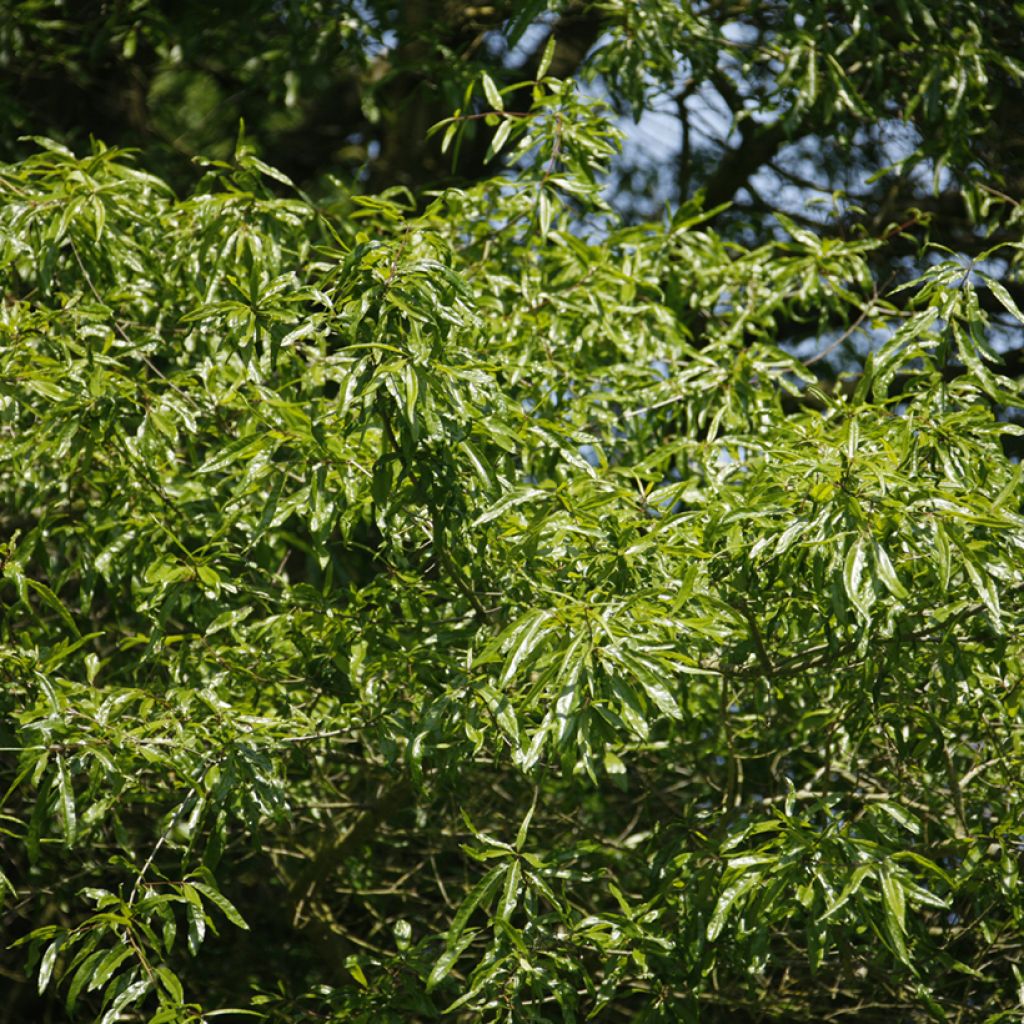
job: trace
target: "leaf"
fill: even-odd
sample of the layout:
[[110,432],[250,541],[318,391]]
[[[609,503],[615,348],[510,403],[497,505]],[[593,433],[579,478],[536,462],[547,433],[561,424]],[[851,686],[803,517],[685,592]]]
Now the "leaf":
[[41,959],[38,977],[38,991],[41,995],[47,987],[51,978],[59,949],[63,943],[63,935],[50,943]]
[[248,153],[239,161],[244,167],[251,167],[268,177],[294,189],[295,187],[294,183],[286,174],[267,164],[250,153]]
[[875,566],[879,577],[888,590],[896,597],[900,599],[905,599],[909,598],[909,593],[900,581],[885,549],[878,543],[874,541],[873,548]]
[[843,580],[846,593],[850,601],[863,617],[869,617],[871,603],[869,595],[870,589],[865,587],[864,571],[866,560],[866,545],[863,537],[858,535],[850,545],[844,561]]
[[504,862],[493,867],[480,879],[463,900],[448,930],[446,938],[446,949],[451,950],[457,948],[460,938],[473,912],[490,898],[502,878],[508,869],[508,863]]
[[921,830],[920,824],[916,817],[904,808],[885,800],[877,805],[880,810],[887,814],[903,827],[915,835],[919,835]]
[[405,951],[409,949],[412,943],[412,928],[410,922],[404,919],[399,919],[394,924],[392,929],[397,948],[401,951]]
[[992,293],[1003,307],[1019,322],[1024,324],[1024,316],[1007,290],[999,281],[983,273],[980,275],[983,279]]
[[496,156],[504,146],[509,137],[514,124],[510,118],[506,118],[498,127],[491,142],[491,153]]
[[49,607],[56,611],[63,622],[76,636],[80,635],[78,628],[74,620],[63,603],[52,590],[43,583],[26,576],[25,583],[37,593]]
[[217,615],[206,629],[206,635],[209,636],[223,629],[236,626],[243,621],[252,613],[253,609],[250,604],[239,608],[226,610]]
[[504,687],[514,677],[524,660],[530,656],[536,649],[543,637],[554,629],[553,612],[548,609],[530,611],[520,620],[520,624],[526,622],[525,626],[517,625],[517,635],[508,652],[498,685]]
[[533,800],[530,807],[519,826],[514,844],[514,847],[517,852],[523,850],[528,833],[529,827],[536,809],[540,791],[538,787],[534,792]]
[[938,577],[942,591],[948,591],[950,582],[952,568],[951,551],[948,537],[940,521],[936,521],[935,526],[935,551],[939,572]]
[[857,452],[860,437],[859,422],[856,418],[851,417],[847,424],[847,432],[846,455],[849,460],[853,460]]
[[530,738],[529,746],[524,749],[520,746],[513,753],[514,759],[518,767],[524,772],[529,772],[538,761],[543,750],[547,738],[553,725],[553,721],[549,713]]
[[474,938],[473,932],[466,932],[455,945],[446,947],[438,958],[429,974],[426,982],[425,989],[428,994],[433,991],[442,980],[448,975],[462,953]]
[[406,363],[402,372],[405,388],[405,418],[411,429],[416,425],[416,406],[419,393],[419,376],[415,367],[411,363]]
[[648,696],[663,714],[677,720],[682,720],[683,714],[676,699],[663,680],[666,673],[662,667],[660,674],[658,667],[650,664],[641,658],[620,649],[617,653],[618,658],[626,668],[630,669]]
[[25,135],[17,137],[19,141],[30,141],[47,151],[69,158],[73,158],[73,152],[65,146],[45,136],[39,135]]
[[716,940],[722,931],[730,911],[733,906],[743,895],[751,890],[761,879],[761,875],[755,872],[747,872],[735,882],[724,887],[721,892],[706,929],[707,940],[712,942]]
[[780,555],[786,552],[797,539],[810,530],[813,524],[803,520],[797,519],[789,525],[777,539],[775,547],[775,551],[776,555]]
[[176,975],[166,966],[161,966],[155,967],[155,973],[159,979],[162,986],[172,1000],[177,1005],[182,1005],[183,1001],[183,989],[180,981]]
[[376,462],[373,469],[371,488],[371,495],[376,505],[380,508],[387,508],[393,495],[393,489],[396,465],[396,455],[390,454],[381,457]]
[[902,886],[894,876],[891,869],[887,864],[883,864],[879,876],[882,892],[887,930],[898,957],[905,963],[909,963],[905,940],[905,899]]
[[664,684],[640,676],[640,682],[648,696],[652,699],[662,713],[674,719],[681,720],[683,715],[675,698]]
[[501,920],[508,921],[517,904],[521,885],[521,868],[518,860],[513,860],[507,869],[503,893],[498,908],[497,917]]
[[497,480],[493,467],[488,459],[483,454],[478,447],[466,439],[460,442],[461,448],[466,455],[473,469],[479,478],[481,483],[486,489],[493,490],[497,485]]
[[82,989],[91,979],[99,963],[107,954],[108,950],[100,949],[89,954],[76,968],[67,992],[65,1007],[68,1013],[72,1013]]
[[256,436],[246,435],[232,441],[218,451],[213,452],[196,472],[202,474],[218,472],[230,465],[237,460],[247,458],[269,445],[270,439],[264,435]]
[[456,134],[460,130],[461,124],[457,119],[453,119],[447,126],[442,139],[441,148],[442,155],[447,153]]
[[487,100],[495,111],[504,112],[504,107],[503,100],[499,91],[493,80],[487,72],[481,72],[481,81]]
[[351,956],[346,959],[345,966],[352,978],[364,989],[369,987],[369,983],[361,965],[355,957]]
[[547,497],[546,492],[533,488],[528,488],[524,490],[519,490],[504,496],[491,506],[487,511],[476,518],[470,525],[474,528],[494,520],[512,508],[536,498]]
[[556,40],[553,32],[549,37],[545,46],[537,71],[536,76],[538,80],[543,79],[551,65],[555,50]]
[[[196,956],[204,940],[206,932],[206,919],[202,907],[190,901],[186,906],[186,913],[188,926],[187,937],[188,946],[190,954]],[[194,893],[191,886],[183,886],[184,893]]]
[[954,533],[953,539],[959,550],[963,560],[963,564],[969,578],[984,605],[997,632],[1002,632],[1002,616],[998,592],[994,582],[987,572],[974,551]]
[[17,890],[5,872],[0,867],[0,908],[2,908],[4,903],[3,897],[4,891],[8,892],[11,896],[17,896]]
[[64,830],[65,844],[70,847],[74,843],[77,832],[77,823],[74,792],[64,756],[58,753],[56,760],[57,766],[56,778],[61,808],[61,814]]
[[873,874],[874,868],[869,864],[862,864],[855,869],[839,896],[829,904],[825,911],[818,920],[823,921],[830,917],[843,907],[859,889],[866,878]]
[[190,883],[193,888],[204,896],[218,908],[232,924],[243,930],[249,930],[249,926],[235,907],[224,895],[210,885],[194,881]]
[[952,890],[956,887],[955,879],[944,869],[936,863],[914,850],[904,849],[893,853],[893,860],[907,860],[937,877],[946,887]]
[[508,696],[496,692],[488,686],[478,686],[478,692],[483,699],[501,731],[508,738],[514,750],[519,748],[519,723],[514,709]]
[[149,989],[152,983],[149,979],[144,978],[133,982],[126,987],[115,997],[108,1010],[100,1020],[99,1024],[113,1024],[120,1016],[123,1009],[143,996]]
[[99,963],[88,984],[87,991],[91,992],[103,987],[120,966],[133,955],[133,949],[126,944],[114,948],[108,951],[103,960]]
[[196,568],[196,574],[200,581],[210,587],[217,587],[220,582],[220,576],[211,566],[205,565],[198,565]]

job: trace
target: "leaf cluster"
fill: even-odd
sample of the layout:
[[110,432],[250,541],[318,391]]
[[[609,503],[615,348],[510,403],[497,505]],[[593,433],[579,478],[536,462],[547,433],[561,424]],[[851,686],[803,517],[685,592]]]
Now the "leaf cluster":
[[[982,288],[1021,321],[1008,290],[952,258],[924,262],[909,305],[875,279],[871,257],[887,240],[827,238],[784,218],[779,237],[745,246],[723,237],[695,204],[656,224],[622,225],[597,187],[615,137],[604,112],[562,79],[541,75],[514,119],[492,79],[476,85],[493,109],[493,150],[515,146],[514,172],[418,203],[401,187],[337,207],[312,202],[241,142],[184,198],[100,143],[84,157],[45,139],[27,160],[0,168],[0,519],[4,929],[33,974],[39,998],[18,989],[39,1019],[197,1021],[231,1012],[281,1021],[819,1020],[842,1013],[873,1019],[1008,1021],[1019,1009],[1024,533],[1020,466],[1003,453],[1020,382],[1000,373]],[[881,341],[857,381],[829,390],[778,341],[785,323],[855,323],[866,307]]]

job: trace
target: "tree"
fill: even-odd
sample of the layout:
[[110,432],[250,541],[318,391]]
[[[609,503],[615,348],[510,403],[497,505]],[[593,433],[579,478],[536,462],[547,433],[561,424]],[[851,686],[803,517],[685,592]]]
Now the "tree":
[[[429,22],[421,5],[267,4],[248,21],[175,19],[158,4],[104,4],[55,26],[42,3],[13,4],[1,46],[30,60],[8,65],[5,102],[37,136],[0,169],[0,478],[3,573],[0,668],[5,1019],[185,1022],[257,1014],[273,1021],[1013,1020],[1021,1010],[1020,773],[1024,560],[1018,382],[1020,204],[1009,112],[1020,89],[1018,12],[965,3],[876,6],[651,3],[473,8],[455,4]],[[601,75],[613,104],[641,108],[674,89],[688,123],[712,86],[736,116],[726,152],[688,138],[668,213],[643,220],[644,190],[605,189],[620,161],[615,111],[578,87],[588,71]],[[346,60],[365,111],[386,95],[354,144],[380,143],[379,167],[322,181],[272,156],[302,121],[275,121],[264,105],[295,76],[297,120],[348,79],[305,93]],[[183,119],[206,107],[187,76],[215,74],[213,53],[259,113],[186,179],[163,144],[133,154],[113,144],[159,133],[163,96],[185,96]],[[62,144],[59,108],[24,85],[59,53],[93,96],[106,142]],[[858,184],[827,218],[765,202],[750,173],[761,165],[802,180],[801,151],[818,172]],[[920,129],[891,172],[869,186],[858,179],[899,111]],[[414,174],[399,133],[428,115],[435,156]],[[145,94],[141,122],[117,113],[128,82]],[[418,80],[446,109],[402,104]],[[939,167],[933,194],[918,172]],[[929,50],[923,83],[912,55]]]

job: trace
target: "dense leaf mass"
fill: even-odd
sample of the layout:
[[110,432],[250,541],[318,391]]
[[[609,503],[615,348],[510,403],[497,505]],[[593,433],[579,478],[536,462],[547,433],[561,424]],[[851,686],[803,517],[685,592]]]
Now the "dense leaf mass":
[[[176,192],[140,156],[96,141],[75,151],[39,135],[21,160],[0,166],[0,846],[6,999],[0,1020],[194,1022],[255,1016],[285,1024],[408,1021],[1014,1021],[1021,1012],[1024,689],[1024,489],[1014,447],[1022,386],[1005,354],[1024,322],[1013,293],[1021,235],[1018,201],[987,180],[972,147],[1000,145],[979,66],[1020,88],[1018,57],[992,49],[995,15],[965,1],[959,50],[943,48],[911,104],[943,127],[917,155],[956,166],[973,248],[943,251],[888,220],[817,224],[786,212],[708,208],[708,190],[647,221],[607,203],[603,186],[620,144],[610,109],[581,92],[553,41],[519,83],[482,70],[432,137],[448,151],[484,137],[494,175],[435,189],[298,188],[244,133]],[[620,102],[643,106],[689,39],[694,71],[712,81],[748,36],[722,28],[746,15],[780,55],[750,57],[746,96],[788,105],[781,128],[883,116],[852,86],[845,54],[907,89],[910,45],[870,3],[811,4],[798,24],[734,5],[646,2],[594,8],[612,26],[589,58]],[[861,331],[869,339],[850,375],[828,360]],[[907,0],[906,30],[921,46],[936,25]],[[542,11],[537,3],[517,19],[492,11],[509,39]],[[151,41],[157,5],[128,4]],[[578,36],[589,7],[559,7]],[[312,33],[321,4],[280,5],[301,10]],[[763,121],[739,118],[740,149]],[[820,15],[837,39],[810,32]]]

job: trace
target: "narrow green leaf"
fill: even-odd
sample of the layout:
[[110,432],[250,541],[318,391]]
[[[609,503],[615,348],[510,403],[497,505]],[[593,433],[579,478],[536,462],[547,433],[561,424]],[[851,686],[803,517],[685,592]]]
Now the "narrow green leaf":
[[82,961],[75,970],[66,996],[65,1007],[68,1013],[72,1013],[77,1002],[78,997],[84,987],[91,979],[100,961],[106,956],[108,951],[104,949],[100,949],[93,952]]
[[461,954],[474,938],[474,932],[466,932],[454,945],[446,948],[437,960],[426,981],[425,989],[428,994],[448,975]]
[[125,1007],[137,1001],[148,991],[152,983],[147,977],[133,982],[121,991],[114,999],[110,1007],[100,1020],[99,1024],[112,1024],[119,1019]]
[[887,931],[897,954],[902,961],[910,963],[905,942],[905,899],[902,886],[892,873],[891,869],[887,864],[883,864],[879,877],[883,896],[883,902]]
[[41,995],[47,987],[51,978],[59,949],[63,943],[63,935],[50,943],[43,955],[40,964],[38,978],[38,991]]
[[992,293],[1003,307],[1019,322],[1024,324],[1024,315],[1019,308],[1005,287],[997,280],[984,274],[980,274]]
[[419,394],[419,377],[415,368],[412,364],[406,363],[402,372],[405,388],[405,413],[406,419],[411,428],[414,428],[416,421],[416,405]]
[[857,536],[849,547],[844,561],[843,580],[846,593],[850,601],[863,617],[868,617],[870,612],[870,588],[864,586],[864,571],[866,559],[866,545],[863,536]]
[[108,951],[106,955],[93,974],[86,990],[92,992],[102,987],[122,964],[133,955],[133,950],[129,945],[123,944]]
[[464,451],[473,469],[486,489],[493,490],[497,485],[495,473],[491,464],[478,447],[467,440],[462,440],[459,447]]
[[541,188],[538,199],[538,223],[540,236],[542,240],[546,239],[550,231],[553,214],[551,198],[545,188]]
[[761,875],[756,872],[749,872],[741,876],[739,880],[727,886],[722,890],[706,929],[707,939],[713,942],[720,934],[725,924],[731,909],[738,900],[761,880]]
[[74,793],[64,755],[58,754],[56,759],[57,769],[56,778],[60,803],[62,821],[66,845],[70,846],[74,843],[77,832],[77,820]]
[[287,175],[273,167],[251,154],[246,154],[240,161],[243,166],[251,167],[268,177],[292,188],[295,187],[294,183]]
[[223,629],[235,626],[246,619],[251,614],[253,609],[250,604],[239,608],[226,610],[215,617],[206,630],[206,635],[209,636]]
[[48,586],[26,575],[24,582],[42,598],[44,602],[56,612],[64,623],[76,636],[80,636],[78,628],[71,615],[63,603]]
[[176,1005],[181,1005],[183,1002],[183,989],[180,981],[176,975],[166,966],[160,966],[155,968],[155,973],[164,989]]
[[551,65],[555,52],[556,40],[553,33],[548,39],[537,70],[537,80],[543,79]]
[[860,433],[859,426],[859,420],[855,417],[851,417],[847,424],[847,433],[846,452],[847,458],[851,460],[855,457],[859,444]]
[[852,896],[857,892],[866,878],[873,873],[874,867],[869,864],[862,864],[856,868],[840,894],[834,901],[830,903],[819,919],[822,921],[832,916],[847,903]]
[[994,627],[998,632],[1002,632],[1002,618],[998,591],[992,578],[987,572],[978,556],[967,543],[954,534],[953,538],[961,554],[964,567],[970,580],[988,612]]
[[502,897],[499,903],[497,915],[501,920],[508,921],[517,904],[521,885],[521,868],[518,860],[512,860],[505,877],[505,883]]
[[937,561],[939,572],[939,581],[943,591],[947,591],[949,587],[952,569],[951,550],[948,536],[940,521],[936,521],[934,538]]
[[346,968],[353,979],[364,989],[369,987],[369,983],[361,965],[355,957],[348,957],[345,964]]
[[499,686],[504,687],[515,675],[525,659],[534,652],[542,639],[556,627],[552,619],[554,613],[550,610],[535,610],[528,613],[530,621],[528,626],[520,632],[516,640],[508,652],[505,664],[499,680]]
[[249,926],[235,907],[221,892],[209,885],[194,881],[190,883],[193,888],[204,896],[218,908],[232,924],[244,930],[249,930]]
[[441,150],[443,154],[447,152],[460,126],[460,122],[454,119],[446,128],[442,139]]
[[505,118],[497,129],[491,143],[491,150],[493,155],[497,155],[504,146],[508,139],[513,126],[513,122],[511,118]]
[[[206,932],[206,918],[201,906],[196,906],[193,902],[189,902],[186,907],[186,913],[188,926],[187,937],[188,946],[190,954],[196,956],[204,940]],[[186,886],[182,888],[190,892],[192,886]]]
[[648,696],[652,699],[662,713],[674,719],[680,720],[684,717],[675,698],[664,684],[640,676],[640,682]]
[[450,950],[456,947],[471,916],[478,906],[488,901],[508,869],[509,860],[493,867],[480,879],[463,900],[448,930],[446,938],[446,947]]
[[877,805],[880,810],[887,814],[903,827],[915,835],[919,835],[921,830],[920,823],[915,816],[905,809],[894,803],[885,800]]
[[678,703],[664,681],[666,677],[670,677],[671,670],[652,663],[619,647],[615,652],[616,657],[625,668],[630,671],[646,693],[662,713],[673,719],[681,720],[683,716]]
[[17,896],[17,891],[5,872],[0,867],[0,908],[2,908],[4,902],[3,900],[4,890],[13,896]]
[[495,111],[504,112],[504,106],[502,97],[496,85],[487,72],[481,72],[481,80],[487,100]]
[[499,517],[505,512],[514,507],[537,498],[547,498],[546,492],[536,488],[523,489],[506,495],[473,521],[471,527],[479,526]]
[[515,851],[522,851],[528,834],[529,827],[536,809],[539,796],[539,789],[535,789],[533,800],[530,807],[519,826],[514,844]]
[[896,597],[900,599],[905,599],[909,597],[909,593],[899,579],[885,549],[879,543],[874,542],[873,549],[875,565],[879,577],[888,590]]
[[529,772],[538,761],[543,750],[548,735],[553,725],[553,720],[549,712],[530,739],[529,746],[524,749],[520,747],[513,752],[516,763],[523,772]]
[[491,687],[482,685],[478,687],[478,692],[486,703],[498,726],[512,744],[514,750],[519,749],[519,724],[516,714],[509,697],[505,694],[495,692]]

